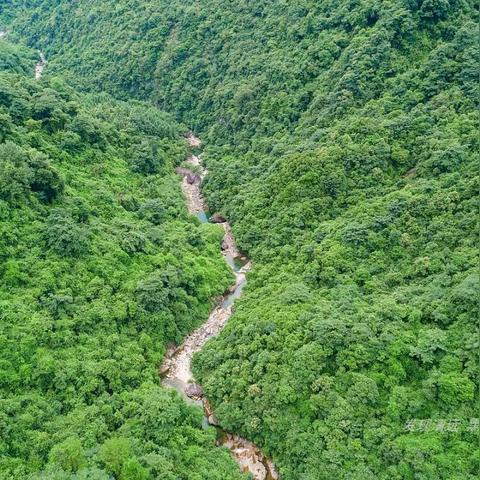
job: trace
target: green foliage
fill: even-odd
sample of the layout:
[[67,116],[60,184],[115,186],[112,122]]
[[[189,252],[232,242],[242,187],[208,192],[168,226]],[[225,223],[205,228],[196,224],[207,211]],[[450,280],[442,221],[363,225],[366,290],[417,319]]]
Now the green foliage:
[[65,472],[76,472],[86,465],[85,453],[79,439],[74,437],[70,437],[53,447],[49,455],[49,461],[53,464],[60,466]]
[[131,454],[131,447],[127,438],[110,438],[101,446],[99,454],[101,461],[105,464],[106,470],[118,477],[123,469],[127,460]]
[[33,176],[31,171],[28,166],[26,155],[23,149],[12,142],[9,142],[4,144],[0,145],[0,194],[2,199],[12,203],[20,202],[28,193],[30,184],[33,180]]
[[[37,57],[33,51],[19,45],[15,45],[9,42],[5,39],[0,38],[0,71],[7,71],[22,74],[30,75],[33,71],[34,62]],[[2,4],[2,9],[0,9],[0,17],[4,12],[1,11],[4,8]]]
[[13,204],[18,204],[28,196],[30,192],[36,192],[41,200],[49,202],[62,192],[64,187],[64,183],[62,178],[57,171],[53,168],[47,155],[32,148],[29,153],[13,142],[8,140],[0,146],[0,173],[1,171],[0,198],[1,198]]
[[[186,152],[180,128],[171,117],[144,103],[117,101],[107,95],[82,97],[58,79],[39,82],[19,74],[1,72],[0,81],[0,371],[0,479],[101,480],[198,479],[241,479],[240,472],[226,451],[215,448],[215,432],[203,429],[200,409],[186,406],[176,393],[159,388],[157,371],[168,342],[178,342],[207,317],[215,297],[222,293],[232,278],[219,252],[219,228],[213,225],[203,225],[187,213],[173,167]],[[154,152],[155,168],[142,173],[131,168],[138,145],[160,145]]]
[[132,171],[142,173],[146,175],[149,174],[153,174],[161,172],[166,162],[166,154],[162,150],[157,141],[153,140],[147,140],[149,141],[144,141],[140,144],[135,146],[130,156],[130,164]]
[[77,256],[87,251],[89,238],[89,233],[86,227],[79,225],[65,210],[57,209],[51,213],[47,219],[45,234],[46,245],[60,255],[73,256]]
[[[404,432],[407,419],[467,419],[478,417],[478,153],[478,14],[473,1],[263,1],[78,1],[74,13],[68,3],[40,0],[16,15],[11,25],[32,44],[45,49],[51,59],[50,72],[66,74],[88,91],[108,88],[114,95],[150,99],[193,128],[206,142],[205,160],[209,171],[205,186],[209,207],[230,219],[239,245],[255,260],[247,289],[226,329],[195,358],[195,371],[224,426],[257,442],[277,462],[285,479],[473,479],[478,471],[477,436],[470,432]],[[132,285],[141,310],[151,313],[156,326],[162,304],[182,315],[182,306],[191,305],[192,278],[185,269],[163,263]],[[50,133],[63,126],[69,110],[67,102],[50,109],[51,93],[38,96],[34,116]],[[164,168],[148,140],[132,145],[131,173],[151,174]],[[9,110],[0,120],[2,136],[9,136],[13,118],[24,118],[29,108],[12,100],[12,92],[0,82],[0,97]],[[146,238],[157,245],[165,242],[164,222],[143,206],[142,220],[156,226]],[[2,199],[18,203],[28,192],[28,172],[11,173],[16,187]],[[149,456],[151,474],[170,479],[172,459]],[[5,271],[11,284],[24,283],[18,263],[10,262]],[[43,382],[52,377],[49,356],[41,359]],[[124,197],[129,212],[136,212],[146,202]],[[127,256],[148,248],[140,241],[132,241]],[[70,134],[64,142],[79,149],[79,140]],[[188,233],[190,247],[200,245],[197,234]],[[172,148],[170,158],[181,161],[180,149]],[[149,137],[152,119],[140,126]],[[170,337],[180,336],[177,327],[165,330]]]

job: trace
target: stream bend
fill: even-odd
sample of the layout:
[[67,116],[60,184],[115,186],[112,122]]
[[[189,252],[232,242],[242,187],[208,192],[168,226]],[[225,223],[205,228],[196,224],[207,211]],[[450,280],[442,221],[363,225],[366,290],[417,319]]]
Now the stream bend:
[[[254,480],[278,480],[279,476],[272,461],[262,454],[258,447],[250,441],[221,429],[215,417],[211,406],[204,394],[201,386],[195,383],[191,369],[191,363],[193,355],[200,350],[209,339],[218,335],[224,327],[231,316],[234,301],[241,296],[246,280],[246,274],[251,267],[251,262],[238,249],[229,223],[220,216],[214,216],[210,220],[220,224],[225,231],[221,248],[224,259],[232,269],[235,276],[235,282],[212,310],[207,321],[196,330],[191,333],[180,346],[169,349],[161,366],[162,384],[167,387],[176,389],[186,400],[202,407],[205,413],[204,424],[216,426],[218,433],[218,445],[227,447],[239,465],[242,472],[247,472],[251,474]],[[189,213],[196,216],[203,222],[209,221],[206,214],[207,208],[201,192],[201,184],[207,172],[203,165],[200,157],[192,154],[187,161],[187,168],[177,168],[176,172],[183,176],[181,185],[186,201]],[[201,141],[191,133],[187,137],[187,141],[191,149],[200,147]]]

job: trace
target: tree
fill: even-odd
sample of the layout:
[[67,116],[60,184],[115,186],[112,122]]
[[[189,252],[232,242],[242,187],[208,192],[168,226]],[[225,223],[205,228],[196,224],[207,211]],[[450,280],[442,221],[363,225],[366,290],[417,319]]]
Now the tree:
[[54,446],[49,455],[49,461],[59,466],[64,470],[68,472],[76,472],[86,465],[85,453],[80,440],[78,437],[70,437],[60,443]]
[[8,141],[0,146],[0,198],[13,204],[17,204],[23,200],[28,196],[30,185],[33,179],[33,173],[31,169],[28,165],[28,158],[26,152],[20,147],[12,142]]
[[[130,443],[128,439],[123,437],[114,437],[105,441],[101,447],[99,452],[99,456],[104,465],[107,470],[122,480],[127,480],[129,472],[134,471],[137,466],[134,461],[132,462],[130,458],[132,454],[132,451]],[[125,479],[121,476],[122,470],[126,467],[124,471],[126,476]]]
[[32,191],[38,193],[41,199],[45,201],[50,202],[63,192],[64,186],[64,181],[58,172],[52,167],[48,156],[40,152],[34,150],[29,153],[28,163],[33,172],[33,178],[30,187]]
[[140,217],[145,219],[156,225],[162,224],[165,216],[165,208],[160,198],[155,198],[148,200],[141,205],[138,211]]
[[166,154],[160,145],[158,141],[151,139],[146,139],[139,144],[133,147],[132,148],[129,154],[129,163],[132,171],[147,175],[160,173],[166,164]]
[[48,216],[45,232],[45,238],[47,246],[51,248],[58,254],[68,256],[79,256],[87,251],[89,243],[89,231],[87,227],[74,221],[65,209],[56,209]]
[[124,463],[121,471],[120,480],[146,480],[150,478],[149,471],[140,464],[138,460],[134,458],[130,458]]

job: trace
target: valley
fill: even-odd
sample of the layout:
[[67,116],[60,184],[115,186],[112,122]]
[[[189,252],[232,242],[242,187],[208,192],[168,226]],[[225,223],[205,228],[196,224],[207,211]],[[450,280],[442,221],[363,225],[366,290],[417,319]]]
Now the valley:
[[475,480],[478,475],[479,328],[478,169],[478,5],[472,0],[289,1],[77,0],[37,0],[30,2],[4,2],[0,7],[0,427],[0,478],[11,480],[222,480],[365,480]]
[[[232,314],[234,300],[240,297],[246,281],[246,273],[251,269],[251,262],[238,251],[230,226],[226,220],[220,223],[224,231],[224,235],[221,246],[222,256],[235,274],[235,283],[229,287],[229,291],[216,301],[216,305],[203,325],[188,336],[180,346],[172,348],[166,355],[160,370],[163,379],[162,384],[167,387],[176,389],[186,400],[202,407],[205,413],[205,422],[218,428],[218,444],[228,448],[239,465],[242,471],[250,473],[254,480],[277,480],[279,476],[271,460],[265,458],[256,445],[234,434],[223,431],[215,418],[210,404],[204,395],[201,386],[195,383],[191,370],[191,364],[193,355],[200,350],[207,341],[219,334]],[[199,156],[191,155],[185,163],[199,170],[198,178],[191,170],[181,170],[183,176],[182,187],[190,214],[195,215],[202,221],[209,222],[205,212],[207,208],[201,193],[201,183],[206,173]],[[191,134],[187,138],[190,148],[200,147],[201,141]]]

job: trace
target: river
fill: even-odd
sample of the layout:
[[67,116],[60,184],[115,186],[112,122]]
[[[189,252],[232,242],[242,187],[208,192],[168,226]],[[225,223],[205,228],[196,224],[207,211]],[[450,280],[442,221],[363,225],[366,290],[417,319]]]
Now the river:
[[[255,480],[276,480],[280,478],[273,462],[263,454],[255,444],[237,435],[225,431],[220,427],[208,400],[204,395],[201,386],[195,383],[191,369],[191,363],[193,355],[200,350],[207,341],[220,333],[232,314],[234,301],[241,296],[246,280],[246,274],[251,267],[251,262],[238,249],[229,223],[221,217],[214,220],[224,228],[224,235],[221,247],[221,253],[235,275],[235,282],[228,291],[216,304],[205,323],[189,335],[181,345],[169,350],[160,369],[163,385],[175,389],[188,401],[202,407],[205,413],[204,424],[216,426],[218,433],[218,445],[228,448],[232,455],[239,465],[242,472],[249,472]],[[178,168],[177,172],[182,175],[182,190],[186,199],[187,207],[190,213],[197,216],[202,222],[208,222],[207,207],[201,192],[201,186],[203,179],[207,172],[202,163],[201,157],[193,154],[187,160],[188,168]],[[188,134],[187,140],[191,149],[199,148],[201,144],[200,140],[192,134]]]

